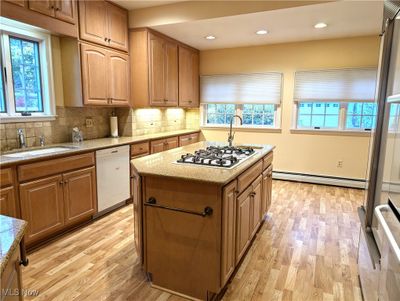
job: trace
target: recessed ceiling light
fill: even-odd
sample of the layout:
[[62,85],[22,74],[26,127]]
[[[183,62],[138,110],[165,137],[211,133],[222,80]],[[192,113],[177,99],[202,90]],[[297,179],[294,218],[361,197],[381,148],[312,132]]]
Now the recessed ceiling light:
[[204,38],[208,40],[212,40],[216,39],[216,37],[212,35],[208,35]]
[[259,35],[264,35],[268,33],[268,31],[263,29],[264,30],[260,30],[256,31],[256,34]]
[[326,23],[321,22],[316,24],[315,23],[314,28],[319,29],[320,29],[324,28],[328,26]]

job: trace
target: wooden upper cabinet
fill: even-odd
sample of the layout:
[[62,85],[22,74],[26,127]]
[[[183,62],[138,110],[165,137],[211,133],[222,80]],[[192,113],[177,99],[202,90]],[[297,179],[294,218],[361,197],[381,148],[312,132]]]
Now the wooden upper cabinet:
[[64,225],[63,193],[62,176],[58,175],[39,180],[20,184],[20,191],[21,217],[28,222],[28,229],[25,236],[27,243],[43,238],[61,229]]
[[107,27],[108,32],[107,36],[108,40],[108,46],[125,51],[128,51],[128,15],[127,11],[121,8],[111,4],[107,2],[107,21],[108,29]]
[[49,16],[55,17],[55,5],[53,0],[36,0],[32,1],[33,0],[29,1],[29,9]]
[[16,205],[15,194],[15,190],[13,186],[5,188],[1,188],[0,193],[0,214],[8,216],[17,218],[18,217]]
[[108,55],[107,50],[103,49],[103,48],[86,44],[81,44],[81,58],[83,97],[83,101],[84,105],[106,105],[109,103],[108,84],[108,80],[109,76],[108,71]]
[[54,2],[55,4],[55,16],[56,18],[70,23],[75,24],[76,10],[76,5],[74,0],[58,0]]
[[122,105],[126,106],[129,105],[129,100],[130,96],[129,89],[129,59],[127,55],[121,54],[114,52],[109,52],[109,70],[108,74],[109,84],[109,90],[111,105]]
[[[131,95],[132,104],[134,107],[163,106],[168,106],[175,107],[179,105],[180,96],[188,102],[182,107],[193,107],[198,105],[198,54],[185,57],[184,62],[188,61],[190,71],[184,70],[185,74],[191,73],[188,80],[186,75],[181,75],[179,65],[181,60],[179,56],[179,49],[182,45],[177,41],[149,29],[139,29],[130,31],[129,41],[130,45]],[[186,91],[181,96],[180,89],[180,80],[184,78],[189,84],[184,85]],[[195,49],[186,48],[195,53]],[[196,72],[196,76],[192,75]]]
[[178,106],[178,48],[177,44],[169,42],[164,43],[164,53],[165,57],[164,64],[164,71],[165,75],[164,77],[165,95],[166,105],[171,106]]
[[107,45],[107,30],[108,32],[107,23],[107,7],[106,2],[102,1],[79,1],[79,18],[80,38],[88,41],[98,43],[103,45]]
[[165,65],[164,40],[154,35],[150,35],[149,42],[150,51],[149,52],[150,60],[149,64],[150,82],[150,104],[156,106],[164,105],[165,101],[165,73],[164,69]]
[[199,107],[199,56],[198,51],[184,46],[179,46],[179,107]]
[[84,40],[119,49],[124,51],[128,51],[128,16],[127,11],[112,4],[104,1],[79,1],[79,8],[80,12],[79,16],[80,24],[80,38]]
[[81,220],[82,218],[90,216],[94,214],[96,206],[96,194],[95,167],[89,167],[91,168],[84,169],[63,174],[64,192],[65,218],[65,224],[67,225]]

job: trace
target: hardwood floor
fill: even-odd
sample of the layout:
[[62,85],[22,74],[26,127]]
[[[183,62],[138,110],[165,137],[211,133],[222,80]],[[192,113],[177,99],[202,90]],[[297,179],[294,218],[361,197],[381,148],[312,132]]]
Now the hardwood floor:
[[[323,301],[338,300],[361,300],[356,261],[359,229],[359,224],[356,209],[363,201],[363,191],[359,190],[281,181],[273,181],[273,202],[269,213],[251,248],[224,295],[223,300],[280,300],[284,301],[319,300]],[[134,247],[133,232],[133,218],[131,206],[127,206],[82,229],[67,235],[29,255],[30,265],[23,269],[24,289],[39,290],[39,296],[25,300],[47,301],[52,300],[144,300],[171,301],[184,299],[150,287],[142,273]]]

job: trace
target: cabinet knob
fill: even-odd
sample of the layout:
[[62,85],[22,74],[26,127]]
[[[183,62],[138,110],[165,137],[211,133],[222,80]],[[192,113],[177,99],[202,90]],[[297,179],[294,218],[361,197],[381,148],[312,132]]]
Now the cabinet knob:
[[192,100],[188,100],[189,103],[192,103]]
[[104,40],[106,42],[109,40],[105,37]]
[[111,42],[111,38],[108,38],[108,42]]

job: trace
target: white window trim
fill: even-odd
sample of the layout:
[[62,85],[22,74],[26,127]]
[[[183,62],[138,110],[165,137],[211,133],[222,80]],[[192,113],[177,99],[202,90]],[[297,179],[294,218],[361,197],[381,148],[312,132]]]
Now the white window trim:
[[[7,113],[0,113],[0,123],[15,122],[26,122],[39,121],[54,120],[56,116],[55,113],[55,101],[54,82],[52,60],[51,35],[45,30],[32,26],[4,18],[0,18],[1,40],[1,49],[8,49],[9,43],[8,35],[34,40],[39,42],[39,48],[41,75],[41,80],[43,107],[43,112],[38,113],[34,113],[30,116],[23,116],[19,113],[15,113],[13,86],[6,83],[5,88],[6,92],[5,94]],[[10,55],[9,51],[2,51],[4,66],[6,68],[7,76],[7,81],[10,81],[12,76]]]
[[[272,131],[276,132],[281,130],[281,105],[277,104],[274,104],[276,108],[274,114],[274,126],[269,126],[261,125],[263,126],[251,125],[240,125],[240,122],[237,117],[234,121],[233,126],[234,129],[243,130],[247,130]],[[209,103],[205,103],[200,105],[200,113],[201,119],[200,117],[201,123],[200,128],[209,129],[224,129],[229,128],[230,124],[207,124],[206,120],[207,118],[207,111],[206,107]],[[235,104],[236,107],[235,114],[242,117],[242,108],[243,104]],[[269,103],[264,103],[267,104]]]
[[299,102],[308,102],[306,101],[294,101],[293,110],[291,129],[290,130],[294,132],[313,132],[311,131],[318,132],[329,132],[352,133],[371,133],[374,129],[369,130],[362,128],[356,129],[358,128],[346,128],[346,121],[348,104],[347,102],[333,101],[332,102],[340,102],[339,120],[339,124],[338,128],[328,128],[322,127],[318,129],[310,127],[311,128],[306,128],[298,127],[298,106]]

